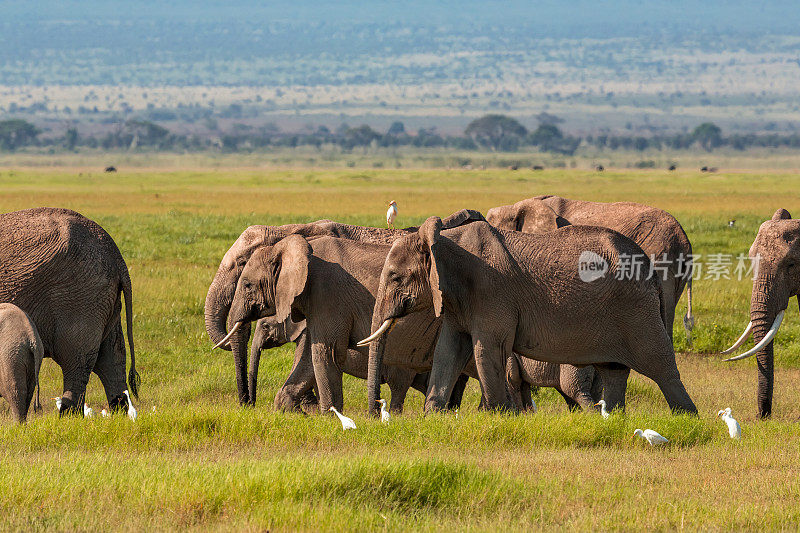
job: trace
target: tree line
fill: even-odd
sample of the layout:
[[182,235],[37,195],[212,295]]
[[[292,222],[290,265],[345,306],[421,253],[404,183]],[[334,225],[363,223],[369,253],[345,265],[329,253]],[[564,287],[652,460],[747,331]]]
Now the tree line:
[[40,129],[28,121],[16,118],[0,121],[0,150],[13,151],[29,147],[49,147],[72,150],[84,147],[108,150],[134,150],[140,148],[159,150],[204,150],[215,149],[231,152],[244,152],[275,147],[286,147],[335,145],[343,149],[413,146],[423,148],[449,148],[461,150],[487,150],[499,152],[513,152],[523,149],[535,148],[542,152],[572,155],[583,145],[603,150],[644,151],[650,149],[685,150],[699,148],[709,151],[725,147],[741,150],[756,147],[776,147],[800,148],[800,134],[724,134],[718,126],[709,122],[698,125],[692,132],[646,136],[605,134],[581,136],[566,135],[557,125],[561,120],[551,114],[540,113],[538,127],[530,131],[514,118],[498,114],[486,115],[470,122],[462,135],[441,135],[433,128],[421,128],[409,134],[402,122],[396,121],[383,133],[366,124],[354,127],[344,124],[334,130],[322,125],[306,133],[283,132],[273,125],[258,128],[235,124],[231,131],[205,134],[178,134],[150,120],[133,119],[118,122],[111,131],[96,135],[81,135],[75,127],[68,128],[62,136],[43,137]]

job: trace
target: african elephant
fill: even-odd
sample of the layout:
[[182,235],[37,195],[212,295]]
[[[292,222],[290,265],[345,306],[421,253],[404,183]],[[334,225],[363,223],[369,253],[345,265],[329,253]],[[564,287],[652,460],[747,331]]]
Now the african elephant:
[[658,262],[652,265],[662,279],[663,296],[666,308],[666,324],[668,335],[672,339],[676,305],[686,286],[688,303],[684,326],[690,341],[694,318],[692,314],[691,244],[682,227],[674,217],[663,210],[631,202],[602,203],[567,199],[556,196],[546,195],[523,200],[512,205],[496,207],[487,211],[486,220],[499,229],[520,231],[526,233],[545,233],[570,224],[599,226],[612,229],[628,237],[638,244],[648,257]]
[[593,410],[594,405],[601,399],[603,387],[599,374],[591,364],[580,368],[570,365],[539,361],[513,353],[507,364],[506,378],[517,408],[522,409],[530,408],[532,404],[530,397],[531,388],[548,387],[554,388],[560,393],[571,410],[579,408],[586,410]]
[[[293,365],[289,376],[275,397],[275,407],[280,410],[291,410],[317,413],[319,409],[316,383],[310,345],[307,341],[306,321],[294,322],[290,318],[278,324],[271,318],[262,318],[257,322],[251,348],[250,371],[250,391],[252,399],[256,387],[258,368],[261,350],[280,346],[289,342],[297,343]],[[390,410],[396,413],[402,412],[409,385],[424,394],[427,389],[427,375],[418,375],[414,372],[409,376],[407,370],[386,368],[381,382],[388,383],[391,389],[391,399]],[[348,359],[352,363],[342,368],[344,372],[362,379],[367,379],[367,358],[357,351],[348,349]],[[412,382],[408,382],[408,377],[412,377]]]
[[[276,323],[290,318],[295,321],[305,320],[314,378],[317,384],[320,411],[324,412],[333,406],[343,410],[342,372],[366,379],[367,361],[367,348],[356,349],[355,341],[369,333],[370,325],[380,273],[389,247],[333,237],[323,237],[307,240],[302,235],[292,234],[270,247],[262,247],[254,252],[242,271],[230,311],[230,318],[235,328],[244,323],[264,317],[272,317]],[[407,369],[396,369],[388,379],[392,392],[392,407],[401,410],[405,393],[414,383],[417,373]],[[430,347],[434,344],[436,329],[429,327],[422,335],[428,338]],[[412,319],[400,328],[417,327],[417,321]]]
[[[506,406],[505,364],[512,352],[549,362],[582,365],[594,364],[605,385],[623,377],[632,368],[657,382],[672,411],[698,412],[680,379],[672,346],[666,330],[661,284],[656,276],[648,276],[648,271],[620,274],[619,258],[643,253],[639,245],[611,229],[589,226],[567,226],[541,235],[499,230],[482,220],[444,231],[440,219],[432,216],[415,232],[394,242],[383,266],[373,316],[373,324],[381,324],[369,338],[371,342],[368,383],[368,400],[374,402],[379,391],[379,375],[386,355],[394,356],[386,345],[393,339],[392,325],[399,319],[417,315],[442,317],[441,329],[433,355],[425,411],[444,407],[455,382],[473,353],[483,393],[489,408]],[[613,407],[619,398],[609,398],[604,387],[603,398]]]
[[[118,248],[108,233],[96,223],[71,210],[50,208],[37,208],[0,215],[0,301],[12,302],[26,312],[38,329],[44,348],[44,357],[51,357],[61,368],[64,379],[61,412],[82,413],[83,399],[91,371],[97,374],[103,386],[111,409],[128,409],[123,390],[128,389],[137,398],[140,378],[136,370],[132,331],[132,291],[128,269]],[[130,350],[131,364],[126,385],[126,358],[121,319],[121,293],[125,298],[127,338]]]
[[[31,401],[39,383],[39,373],[44,352],[43,345],[35,326],[26,313],[12,303],[0,303],[0,397],[6,398],[16,422],[22,422],[26,420]],[[38,396],[33,408],[39,410]]]
[[754,347],[742,354],[727,360],[740,360],[755,354],[757,359],[758,378],[757,401],[760,418],[771,417],[773,396],[774,366],[773,339],[781,324],[790,298],[800,294],[800,220],[791,218],[789,212],[784,209],[778,209],[771,219],[762,223],[749,252],[749,256],[757,266],[752,288],[750,307],[750,322],[745,331],[736,343],[722,353],[730,353],[743,344],[751,333],[757,343]]
[[261,318],[255,325],[251,348],[249,378],[249,392],[252,405],[256,402],[258,372],[262,350],[279,347],[290,342],[296,343],[295,356],[290,374],[283,386],[276,395],[274,402],[275,407],[281,410],[296,410],[317,412],[318,400],[314,390],[313,367],[310,363],[310,348],[307,342],[305,321],[295,322],[288,318],[284,321],[278,322],[271,318]]
[[[281,226],[268,226],[258,225],[248,227],[227,251],[222,260],[207,293],[204,312],[206,329],[212,341],[218,345],[228,334],[228,327],[234,325],[228,318],[239,278],[246,263],[256,249],[266,246],[273,246],[282,239],[291,234],[297,234],[309,238],[314,238],[327,235],[366,242],[389,244],[396,238],[416,229],[412,228],[402,230],[371,228],[337,223],[326,219],[306,224],[292,224]],[[250,327],[243,327],[229,337],[230,347],[221,346],[233,352],[237,386],[240,404],[254,404],[255,395],[251,398],[248,384],[247,365],[247,344],[250,334]]]

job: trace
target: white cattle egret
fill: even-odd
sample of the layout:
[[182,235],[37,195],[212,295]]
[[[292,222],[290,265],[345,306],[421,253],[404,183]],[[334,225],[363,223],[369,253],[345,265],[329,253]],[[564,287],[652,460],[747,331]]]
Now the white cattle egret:
[[94,416],[94,412],[92,408],[86,403],[84,403],[83,411],[84,415],[84,417],[89,418],[93,417]]
[[102,409],[101,414],[102,417],[107,418],[111,416],[109,412],[105,409]]
[[128,417],[133,421],[135,421],[137,416],[137,412],[132,403],[127,389],[123,392],[127,399],[128,408],[127,413],[128,413]]
[[385,424],[388,424],[390,420],[390,413],[387,411],[386,406],[386,400],[384,399],[378,399],[380,400],[375,401],[381,405],[381,422]]
[[639,436],[643,438],[652,446],[656,446],[665,444],[669,442],[667,438],[664,437],[655,431],[650,429],[646,429],[643,431],[640,429],[636,429],[633,436]]
[[595,406],[600,406],[601,408],[601,414],[603,418],[607,418],[611,415],[610,414],[606,409],[606,403],[605,401],[601,399],[598,403],[595,404]]
[[737,420],[731,416],[731,408],[729,407],[725,409],[718,411],[717,416],[721,418],[728,426],[729,436],[733,439],[740,439],[741,435],[741,428]]
[[342,424],[343,430],[353,429],[357,429],[357,428],[353,420],[345,416],[336,410],[336,408],[332,406],[329,410],[335,413],[335,414],[339,419]]
[[53,400],[55,400],[56,407],[59,412],[61,410],[62,402],[62,398],[60,397],[54,397]]
[[395,201],[393,200],[389,203],[389,207],[386,214],[387,226],[389,228],[393,228],[393,224],[398,213],[397,205]]

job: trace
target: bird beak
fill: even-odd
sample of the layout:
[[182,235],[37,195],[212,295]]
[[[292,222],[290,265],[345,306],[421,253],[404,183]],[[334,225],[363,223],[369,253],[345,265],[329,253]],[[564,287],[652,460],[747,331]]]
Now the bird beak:
[[594,406],[599,406],[600,405],[599,401],[598,403],[594,404]]

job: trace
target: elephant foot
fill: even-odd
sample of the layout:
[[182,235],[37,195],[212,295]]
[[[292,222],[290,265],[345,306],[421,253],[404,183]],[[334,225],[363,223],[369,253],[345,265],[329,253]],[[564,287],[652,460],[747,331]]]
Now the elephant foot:
[[112,414],[117,413],[127,414],[128,406],[127,399],[124,394],[121,394],[112,399],[109,403],[109,410]]

